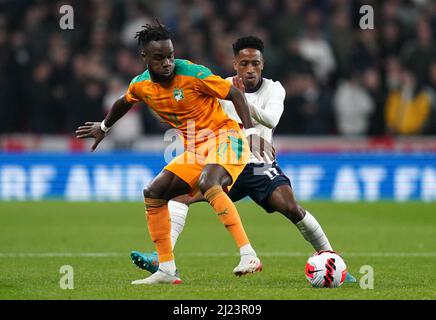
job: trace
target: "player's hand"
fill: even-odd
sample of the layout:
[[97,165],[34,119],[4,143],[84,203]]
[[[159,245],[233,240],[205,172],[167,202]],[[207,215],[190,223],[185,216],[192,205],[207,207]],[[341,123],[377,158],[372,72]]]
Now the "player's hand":
[[271,144],[260,136],[256,134],[252,134],[248,136],[248,140],[251,152],[255,155],[258,160],[263,161],[267,163],[271,163],[274,161],[275,157],[275,150]]
[[76,135],[76,138],[81,139],[90,138],[94,138],[95,140],[94,144],[92,145],[91,150],[93,152],[101,141],[103,140],[106,134],[106,133],[101,130],[100,126],[101,122],[86,122],[83,126],[79,126],[77,130],[75,131]]
[[242,78],[237,76],[235,76],[232,78],[233,86],[237,88],[243,92],[245,92],[245,87],[243,83]]

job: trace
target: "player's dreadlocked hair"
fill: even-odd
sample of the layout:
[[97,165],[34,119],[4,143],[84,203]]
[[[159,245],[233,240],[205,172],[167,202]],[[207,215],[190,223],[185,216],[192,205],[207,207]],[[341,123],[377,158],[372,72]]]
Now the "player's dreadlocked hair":
[[260,51],[263,55],[264,48],[264,44],[262,40],[254,36],[248,36],[246,37],[238,38],[235,43],[232,44],[233,50],[235,56],[242,50],[247,48],[256,49]]
[[170,30],[164,25],[160,23],[158,19],[156,19],[157,25],[155,26],[148,24],[142,26],[142,30],[137,32],[134,38],[138,40],[138,46],[144,48],[149,42],[153,41],[166,40],[171,39],[172,34]]

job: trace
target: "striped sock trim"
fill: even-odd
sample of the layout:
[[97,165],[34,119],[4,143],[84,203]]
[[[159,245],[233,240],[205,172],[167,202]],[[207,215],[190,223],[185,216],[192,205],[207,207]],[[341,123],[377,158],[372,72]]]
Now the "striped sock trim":
[[144,198],[144,203],[147,208],[156,208],[161,207],[167,204],[169,202],[166,200],[162,199]]
[[221,186],[214,186],[207,190],[204,194],[205,199],[210,203],[218,196],[223,192],[223,190]]

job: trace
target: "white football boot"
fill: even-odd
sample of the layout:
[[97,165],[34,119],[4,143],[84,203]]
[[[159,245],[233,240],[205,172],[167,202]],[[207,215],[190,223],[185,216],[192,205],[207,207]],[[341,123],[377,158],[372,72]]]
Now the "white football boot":
[[246,274],[258,272],[262,271],[262,264],[259,258],[255,255],[242,255],[241,258],[240,262],[238,266],[234,268],[233,273],[237,276],[242,276]]
[[177,273],[177,271],[175,275],[172,275],[159,269],[158,270],[158,271],[154,273],[150,276],[144,279],[143,279],[132,281],[132,284],[137,285],[143,284],[147,285],[158,284],[181,284],[182,282]]

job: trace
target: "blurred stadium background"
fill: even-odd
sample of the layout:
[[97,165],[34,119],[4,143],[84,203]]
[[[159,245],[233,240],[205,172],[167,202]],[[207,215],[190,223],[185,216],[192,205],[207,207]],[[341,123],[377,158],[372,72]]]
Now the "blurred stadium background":
[[[162,153],[168,143],[162,139],[167,127],[144,105],[139,104],[115,126],[96,154],[89,154],[90,141],[78,141],[73,137],[76,127],[86,121],[101,121],[117,96],[124,93],[130,80],[144,70],[133,34],[156,16],[175,33],[176,56],[206,65],[215,73],[225,77],[233,74],[231,44],[237,37],[253,34],[262,38],[266,45],[264,76],[281,81],[287,92],[284,114],[276,131],[275,144],[280,154],[279,163],[291,177],[298,196],[301,200],[330,199],[342,201],[375,200],[436,200],[436,76],[436,2],[427,0],[389,0],[385,1],[333,0],[304,1],[298,0],[226,1],[222,0],[136,1],[125,0],[61,1],[0,0],[0,198],[4,200],[39,200],[53,198],[73,200],[141,200],[141,189],[164,165]],[[61,30],[59,7],[68,3],[74,8],[74,30]],[[360,7],[366,4],[374,8],[374,30],[359,29]]]

